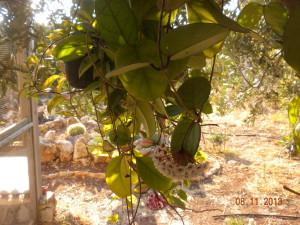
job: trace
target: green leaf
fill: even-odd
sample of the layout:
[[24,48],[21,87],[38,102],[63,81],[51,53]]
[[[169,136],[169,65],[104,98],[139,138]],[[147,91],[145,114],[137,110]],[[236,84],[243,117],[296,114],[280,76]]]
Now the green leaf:
[[108,79],[112,77],[118,76],[125,73],[142,68],[149,66],[151,64],[148,62],[139,62],[141,63],[136,63],[125,66],[117,69],[113,70],[106,74],[106,78]]
[[[158,71],[149,66],[148,67],[134,70],[121,75],[120,78],[121,81],[127,91],[136,98],[140,100],[147,100],[145,101],[154,100],[163,95],[168,84],[167,79],[161,71]],[[120,49],[117,54],[116,59],[116,67],[119,68],[125,67],[129,65],[136,64],[142,62],[150,62],[155,63],[158,57],[157,53],[157,49],[155,43],[149,40],[145,40],[139,43],[135,46],[126,46]]]
[[63,102],[67,100],[61,95],[56,95],[56,96],[52,98],[52,99],[48,101],[47,108],[48,113],[51,113],[54,108]]
[[88,51],[92,48],[92,44],[91,46],[92,41],[90,37],[86,34],[82,33],[76,33],[70,36],[69,36],[58,42],[52,52],[53,56],[57,59],[62,60],[65,62],[72,61],[82,57],[82,56],[86,55]]
[[196,108],[201,109],[206,101],[207,101],[210,94],[211,88],[209,81],[206,78],[202,77],[192,77],[184,82],[177,91],[185,106],[190,109],[194,109]]
[[204,105],[202,112],[206,114],[209,114],[213,113],[213,109],[212,106],[208,100]]
[[135,44],[137,40],[138,35],[136,18],[135,18],[134,14],[129,5],[129,1],[121,0],[96,0],[96,16],[102,38],[108,43],[111,48],[116,48],[123,45],[128,44]]
[[185,204],[181,199],[174,196],[172,196],[172,201],[175,207],[178,207],[182,209],[185,209]]
[[187,118],[183,118],[176,126],[173,132],[171,139],[171,150],[174,152],[178,152],[182,150],[183,150],[183,146],[185,138],[189,130],[193,125],[193,121]]
[[300,72],[300,59],[299,61],[300,55],[300,7],[300,3],[299,6],[292,11],[289,19],[287,23],[283,37],[283,43],[284,57],[287,63],[292,67],[299,72]]
[[180,27],[169,32],[169,33],[162,37],[161,46],[163,53],[171,57],[172,60],[181,59],[193,55],[197,54],[204,50],[225,39],[229,33],[229,30],[220,25],[216,24],[194,23],[196,24],[191,24]]
[[93,19],[93,15],[95,7],[95,1],[93,0],[80,0],[80,8],[77,13],[77,16],[84,19],[88,21],[92,21]]
[[170,79],[174,79],[178,78],[183,75],[183,73],[186,69],[187,71],[187,65],[189,58],[185,58],[183,59],[171,61],[166,69],[166,72],[169,78]]
[[297,96],[295,97],[289,102],[288,107],[288,116],[290,124],[292,124],[294,126],[298,123],[299,117],[300,100],[300,98]]
[[138,22],[138,26],[142,26],[141,25],[146,16],[150,13],[153,8],[156,8],[156,0],[149,0],[145,1],[137,0],[131,0],[132,9],[136,17]]
[[159,98],[153,101],[153,106],[156,112],[160,113],[161,115],[168,116],[167,111],[166,113],[166,109],[162,100],[162,99]]
[[193,123],[185,136],[183,144],[183,150],[190,155],[193,156],[195,155],[198,149],[201,135],[201,129],[199,124],[197,123]]
[[234,31],[238,32],[242,32],[245,33],[250,31],[241,26],[235,21],[227,17],[223,14],[221,9],[219,7],[214,1],[210,0],[192,0],[187,2],[187,7],[189,23],[216,23],[228,28]]
[[43,84],[43,89],[49,88],[54,82],[62,77],[61,75],[51,75],[51,76],[47,78]]
[[149,103],[140,101],[136,101],[136,114],[138,122],[142,124],[146,132],[147,136],[148,137],[150,138],[155,134],[156,130],[156,123],[154,113]]
[[137,169],[138,173],[144,182],[151,188],[158,191],[167,191],[172,185],[171,179],[168,178],[164,176],[156,169],[152,160],[150,157],[136,157],[136,161]]
[[177,105],[170,105],[166,107],[166,110],[169,116],[174,117],[172,116],[176,116],[182,113],[183,111],[183,109]]
[[119,125],[116,129],[109,132],[109,135],[110,141],[116,145],[122,146],[131,143],[131,136],[129,128],[123,125]]
[[271,26],[272,30],[279,35],[282,36],[284,32],[285,26],[288,20],[288,12],[287,10],[282,3],[278,2],[272,2],[265,6],[264,7],[264,11],[263,9],[265,19],[267,24]]
[[178,191],[177,189],[177,194],[182,200],[187,201],[187,197],[188,197],[186,193],[186,192],[181,189],[179,189]]
[[206,63],[206,59],[203,53],[201,53],[198,55],[189,57],[188,63],[188,67],[195,69],[203,69],[201,68],[205,67]]
[[98,56],[94,54],[93,55],[89,55],[84,58],[81,63],[79,69],[79,78],[91,67],[95,64],[98,59]]
[[163,10],[169,12],[180,7],[181,6],[186,2],[189,0],[157,0],[157,8],[158,6],[159,10],[162,10],[162,8],[164,4],[164,8]]
[[225,42],[222,41],[218,43],[209,48],[204,50],[203,53],[207,58],[212,58],[219,52],[220,52],[223,46],[223,43]]
[[109,94],[107,99],[107,105],[108,109],[112,111],[115,116],[117,116],[124,112],[125,111],[123,107],[122,106],[122,102],[125,101],[126,95],[127,94],[125,90],[123,89],[115,89],[110,93]]
[[251,2],[243,8],[237,19],[238,23],[244,27],[251,29],[254,28],[259,21],[263,15],[263,7],[261,4],[253,2]]
[[111,190],[118,196],[122,198],[126,197],[126,196],[130,195],[130,188],[131,190],[130,183],[130,178],[129,176],[130,172],[130,168],[127,161],[125,157],[121,156],[120,156],[113,158],[107,166],[106,169],[106,182]]

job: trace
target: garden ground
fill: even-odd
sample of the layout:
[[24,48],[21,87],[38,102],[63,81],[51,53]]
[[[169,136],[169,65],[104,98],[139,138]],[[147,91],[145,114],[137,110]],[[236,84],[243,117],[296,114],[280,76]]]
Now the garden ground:
[[[223,117],[212,115],[204,122],[218,124],[218,126],[203,126],[202,149],[217,158],[222,163],[222,168],[217,175],[200,182],[193,182],[190,187],[185,189],[189,196],[187,208],[194,210],[178,210],[186,225],[217,225],[221,224],[252,225],[293,225],[300,224],[300,219],[295,220],[268,216],[260,217],[254,214],[259,214],[290,216],[300,216],[300,197],[283,189],[283,184],[298,191],[300,187],[300,158],[291,158],[282,139],[289,133],[287,114],[283,112],[274,112],[258,117],[253,124],[249,125],[245,122],[249,115],[245,112],[235,112]],[[107,188],[104,179],[104,164],[98,164],[91,167],[83,167],[73,164],[49,165],[43,165],[43,184],[55,193],[57,201],[56,217],[57,225],[99,225],[110,224],[114,219],[111,215],[120,214],[119,220],[116,224],[127,224],[126,205],[114,197]],[[157,211],[150,211],[144,204],[146,197],[143,197],[137,217],[137,225],[169,225],[182,224],[181,219],[170,207]],[[216,215],[231,214],[242,214],[253,214],[243,218],[223,217],[215,218]]]

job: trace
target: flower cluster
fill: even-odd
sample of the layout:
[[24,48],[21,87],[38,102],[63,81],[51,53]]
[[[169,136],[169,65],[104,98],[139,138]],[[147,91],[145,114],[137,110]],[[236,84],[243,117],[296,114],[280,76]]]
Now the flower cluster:
[[207,161],[199,163],[197,162],[192,163],[190,162],[185,165],[182,165],[178,164],[172,155],[170,149],[166,147],[157,146],[155,150],[153,152],[152,156],[155,167],[164,175],[173,179],[174,180],[189,180],[200,179],[204,177],[205,177],[205,172],[208,166],[208,162]]
[[165,208],[167,204],[165,199],[161,196],[155,193],[151,192],[148,196],[146,204],[147,207],[152,210],[159,210]]

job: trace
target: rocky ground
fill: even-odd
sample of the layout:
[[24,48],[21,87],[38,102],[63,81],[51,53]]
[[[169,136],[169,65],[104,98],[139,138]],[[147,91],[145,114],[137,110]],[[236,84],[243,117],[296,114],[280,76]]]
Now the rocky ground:
[[[288,122],[285,113],[273,113],[259,117],[253,125],[247,125],[244,121],[249,114],[241,112],[236,112],[225,117],[211,116],[204,122],[218,124],[218,126],[203,126],[202,148],[209,154],[217,158],[222,165],[222,170],[216,175],[201,182],[193,182],[189,188],[185,188],[189,196],[188,208],[193,210],[177,210],[186,225],[217,225],[221,224],[232,225],[252,225],[256,224],[273,225],[293,225],[300,224],[300,219],[272,217],[268,215],[295,216],[300,216],[300,197],[283,189],[283,185],[300,191],[300,159],[290,157],[282,140],[284,136],[288,134]],[[55,193],[57,202],[56,215],[56,225],[99,225],[110,224],[110,216],[118,214],[120,218],[116,224],[126,224],[126,205],[120,200],[115,198],[104,182],[103,175],[105,164],[96,163],[91,166],[85,166],[71,161],[61,163],[43,164],[43,185]],[[156,211],[149,210],[145,205],[146,195],[142,200],[137,218],[137,224],[144,225],[152,225],[182,224],[181,218],[170,208]],[[243,217],[215,217],[213,216],[244,213],[250,215]],[[265,214],[262,218],[256,214]]]

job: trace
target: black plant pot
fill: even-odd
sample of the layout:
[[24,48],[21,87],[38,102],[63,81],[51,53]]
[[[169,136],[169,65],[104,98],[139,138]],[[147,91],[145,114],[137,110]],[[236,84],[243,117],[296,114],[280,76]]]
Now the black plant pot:
[[79,78],[79,71],[80,65],[84,57],[71,61],[65,63],[65,67],[66,77],[70,85],[75,88],[82,89],[86,88],[86,87],[94,81],[95,81],[94,77],[93,66],[91,67]]

